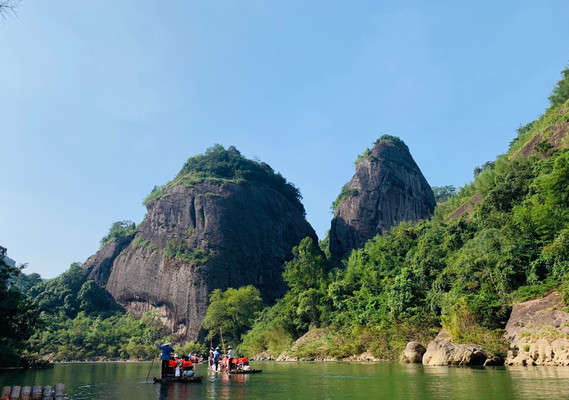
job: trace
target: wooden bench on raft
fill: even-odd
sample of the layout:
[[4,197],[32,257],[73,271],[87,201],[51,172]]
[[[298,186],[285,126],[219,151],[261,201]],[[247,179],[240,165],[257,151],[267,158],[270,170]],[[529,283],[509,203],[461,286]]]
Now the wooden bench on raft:
[[2,388],[0,400],[64,400],[65,396],[65,385],[61,383],[55,384],[55,389],[51,386],[38,386],[40,385],[32,386],[6,386]]

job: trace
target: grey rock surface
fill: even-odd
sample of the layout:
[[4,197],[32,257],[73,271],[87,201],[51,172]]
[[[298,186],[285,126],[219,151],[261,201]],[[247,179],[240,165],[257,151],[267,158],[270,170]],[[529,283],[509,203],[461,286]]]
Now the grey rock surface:
[[402,353],[400,360],[401,363],[421,363],[424,355],[426,351],[426,349],[422,344],[418,342],[413,341],[408,343]]
[[135,235],[114,240],[106,244],[95,254],[86,260],[82,267],[85,271],[87,281],[88,280],[94,280],[99,286],[103,286],[107,283],[112,267],[113,262],[117,257],[131,242]]
[[569,314],[564,309],[561,296],[554,291],[545,297],[518,303],[514,306],[506,327],[505,337],[511,342],[505,362],[506,365],[527,366],[545,365],[550,366],[569,366]]
[[424,355],[422,361],[424,365],[439,366],[468,366],[483,365],[488,358],[488,354],[482,347],[472,344],[458,344],[452,342],[449,334],[443,328],[435,339],[428,344],[427,350]]
[[[191,185],[179,185],[166,188],[161,196],[147,204],[148,212],[146,218],[139,226],[135,237],[124,250],[113,259],[106,288],[119,304],[136,316],[153,309],[158,310],[172,334],[192,340],[196,339],[207,308],[209,294],[215,289],[253,285],[259,289],[265,301],[271,301],[283,295],[286,289],[282,276],[284,262],[292,258],[292,248],[308,235],[317,241],[316,234],[301,212],[284,197],[272,189],[262,185],[214,180],[207,180]],[[98,253],[95,258],[109,260]]]
[[395,144],[390,141],[383,140],[376,144],[367,157],[363,157],[357,164],[355,174],[346,187],[353,194],[342,199],[335,211],[330,230],[330,250],[332,255],[339,258],[351,250],[362,247],[369,239],[403,221],[417,222],[432,215],[436,204],[433,192],[407,148]]

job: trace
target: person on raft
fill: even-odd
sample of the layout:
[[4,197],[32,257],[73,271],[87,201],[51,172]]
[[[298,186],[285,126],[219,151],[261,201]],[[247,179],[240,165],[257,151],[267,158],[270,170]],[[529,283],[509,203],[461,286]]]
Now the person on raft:
[[228,360],[228,368],[229,370],[233,369],[234,357],[234,355],[233,350],[231,346],[228,346],[227,356]]
[[213,353],[213,362],[215,366],[215,370],[217,371],[218,369],[220,353],[219,348],[220,347],[216,347],[216,348]]
[[167,374],[167,372],[169,368],[169,363],[171,358],[171,354],[175,351],[174,350],[171,346],[171,343],[168,341],[161,345],[159,342],[157,345],[158,348],[162,350],[161,359],[162,360],[161,377],[164,378]]
[[190,357],[186,356],[183,359],[182,365],[183,369],[182,374],[183,377],[193,377],[195,374]]
[[237,360],[237,368],[244,371],[250,370],[250,366],[248,360],[244,355],[240,355],[240,356]]

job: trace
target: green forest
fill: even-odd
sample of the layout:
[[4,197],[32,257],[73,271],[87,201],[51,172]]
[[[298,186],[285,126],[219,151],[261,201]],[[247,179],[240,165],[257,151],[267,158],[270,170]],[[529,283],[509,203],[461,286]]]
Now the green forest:
[[569,305],[569,134],[569,69],[565,69],[550,98],[551,106],[537,120],[518,128],[507,152],[494,160],[474,169],[474,181],[458,189],[453,187],[433,188],[438,204],[433,217],[417,224],[403,223],[369,241],[362,249],[354,250],[337,265],[326,257],[326,239],[318,246],[307,238],[293,251],[295,258],[286,264],[284,276],[290,290],[277,304],[262,311],[242,339],[241,350],[253,355],[266,350],[274,357],[291,348],[294,341],[311,329],[319,332],[295,347],[292,356],[304,359],[333,357],[342,358],[368,351],[378,358],[397,359],[407,342],[414,340],[427,344],[443,326],[457,343],[478,343],[498,357],[504,357],[508,346],[502,335],[513,304],[557,290]]
[[[266,352],[275,357],[291,347],[298,338],[311,331],[316,333],[293,350],[293,356],[305,359],[324,357],[344,358],[367,351],[381,359],[397,359],[407,341],[429,342],[443,326],[457,343],[479,343],[495,355],[503,357],[508,347],[502,336],[512,306],[517,302],[541,296],[556,289],[569,305],[569,145],[569,69],[565,69],[550,97],[550,107],[536,120],[518,128],[506,153],[474,169],[474,180],[460,188],[449,187],[433,188],[438,204],[432,219],[415,224],[402,223],[337,261],[328,258],[327,237],[318,244],[307,238],[292,250],[294,258],[285,264],[283,277],[290,290],[272,306],[263,304],[257,289],[251,286],[212,292],[203,328],[207,343],[181,342],[177,347],[183,352],[205,352],[211,341],[219,343],[218,331],[222,328],[227,342],[238,346],[238,352],[250,355]],[[0,338],[0,365],[33,365],[45,358],[54,361],[135,358],[153,359],[156,355],[155,343],[166,338],[168,333],[157,313],[150,312],[138,319],[126,314],[101,287],[87,280],[79,264],[72,264],[66,272],[54,279],[44,280],[37,274],[24,275],[22,268],[8,264],[4,259],[7,250],[0,247],[0,312],[3,316]],[[287,197],[303,212],[299,191],[279,175],[267,182],[265,178],[272,171],[267,164],[244,161],[237,149],[214,146],[206,156],[191,157],[174,181],[190,184],[197,179],[232,179],[262,182]],[[128,221],[114,223],[101,245],[133,234],[136,226]],[[156,188],[145,201],[151,201],[164,193],[164,188]]]

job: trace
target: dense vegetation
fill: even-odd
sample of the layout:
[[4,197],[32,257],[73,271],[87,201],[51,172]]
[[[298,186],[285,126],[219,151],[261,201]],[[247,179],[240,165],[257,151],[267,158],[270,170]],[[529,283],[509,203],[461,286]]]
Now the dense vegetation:
[[[569,68],[552,91],[550,108],[536,120],[519,127],[507,153],[474,169],[474,181],[458,189],[452,186],[434,188],[438,203],[434,217],[415,225],[403,223],[369,241],[364,247],[353,251],[338,264],[332,264],[326,250],[307,237],[293,249],[293,259],[285,264],[283,276],[290,290],[273,305],[264,309],[258,290],[251,286],[212,292],[203,327],[211,340],[220,341],[222,331],[227,344],[240,343],[240,351],[251,355],[267,350],[276,357],[309,331],[315,334],[296,347],[292,355],[304,358],[349,356],[367,351],[378,357],[395,359],[409,339],[427,343],[443,325],[457,342],[479,342],[497,355],[504,355],[505,348],[502,333],[513,303],[542,295],[555,288],[569,302]],[[153,358],[156,354],[155,342],[163,339],[167,332],[156,312],[147,313],[139,320],[124,314],[101,287],[87,280],[80,266],[75,264],[57,278],[44,281],[36,274],[27,275],[4,261],[5,249],[0,246],[0,312],[3,318],[0,328],[0,365],[18,365],[33,353],[47,355],[53,360],[77,360],[103,358]],[[303,211],[298,190],[265,164],[245,159],[233,146],[226,150],[217,144],[203,155],[190,158],[176,179],[169,184],[191,184],[201,180],[246,181],[267,185],[288,198]],[[132,236],[136,227],[129,221],[114,223],[102,244]],[[168,256],[199,261],[208,254],[186,252],[175,242],[171,242],[167,252]],[[204,344],[190,342],[180,349],[181,353],[206,351]],[[161,188],[155,188],[149,199],[169,195]],[[340,196],[358,195],[344,187]],[[379,140],[393,140],[398,138],[383,136]]]
[[152,358],[156,353],[155,342],[161,339],[166,330],[155,313],[149,313],[140,320],[124,314],[103,289],[91,280],[87,280],[79,264],[73,263],[68,270],[56,278],[39,282],[32,286],[24,284],[27,279],[23,279],[23,287],[29,286],[26,293],[33,298],[43,324],[42,330],[36,330],[29,341],[34,351],[47,357],[51,360],[76,360],[144,357]]
[[130,221],[118,221],[113,223],[107,235],[101,239],[100,243],[101,247],[110,242],[125,238],[133,238],[136,233],[136,226],[134,222]]
[[224,344],[236,345],[241,342],[242,335],[250,329],[253,322],[259,311],[263,308],[263,304],[259,290],[252,286],[247,286],[237,289],[229,288],[225,291],[216,288],[210,295],[210,303],[203,324],[203,328],[208,332],[206,338],[217,343],[222,342],[222,335]]
[[562,78],[557,84],[554,88],[549,98],[552,107],[556,107],[561,105],[566,102],[569,98],[569,66],[561,72]]
[[2,318],[0,325],[0,367],[11,365],[26,365],[26,357],[29,346],[28,340],[35,330],[41,326],[41,322],[37,315],[35,307],[31,299],[24,294],[16,284],[22,273],[20,268],[11,265],[5,262],[6,249],[0,245],[0,314]]
[[267,163],[246,159],[233,145],[226,149],[221,145],[217,144],[206,150],[205,154],[193,156],[188,159],[175,179],[164,187],[155,187],[144,201],[145,205],[152,200],[168,195],[163,191],[165,187],[180,184],[192,185],[207,180],[227,182],[248,182],[267,186],[279,193],[287,199],[304,215],[305,211],[301,201],[302,197],[299,190],[293,184],[288,182],[280,173],[276,173]]
[[456,194],[457,190],[455,186],[451,185],[446,185],[448,186],[438,187],[432,187],[432,190],[435,197],[435,199],[437,203],[438,204],[442,203],[448,200]]
[[[479,342],[496,354],[504,356],[506,347],[501,335],[514,302],[545,294],[555,288],[567,298],[567,281],[569,269],[569,150],[566,145],[569,122],[569,102],[566,97],[563,104],[552,101],[550,109],[537,120],[519,129],[508,153],[475,169],[475,181],[457,190],[451,186],[438,188],[438,206],[433,219],[413,225],[403,223],[368,242],[363,249],[355,250],[338,266],[330,265],[318,248],[307,239],[294,249],[295,259],[287,264],[284,275],[290,290],[277,304],[264,310],[249,333],[243,339],[242,350],[253,353],[268,350],[275,356],[290,346],[292,342],[311,329],[320,333],[294,349],[294,355],[307,358],[332,356],[344,357],[370,350],[377,357],[396,359],[406,342],[413,339],[426,343],[443,325],[457,342]],[[554,89],[554,94],[562,94],[567,77]],[[464,214],[448,218],[461,208]]]

